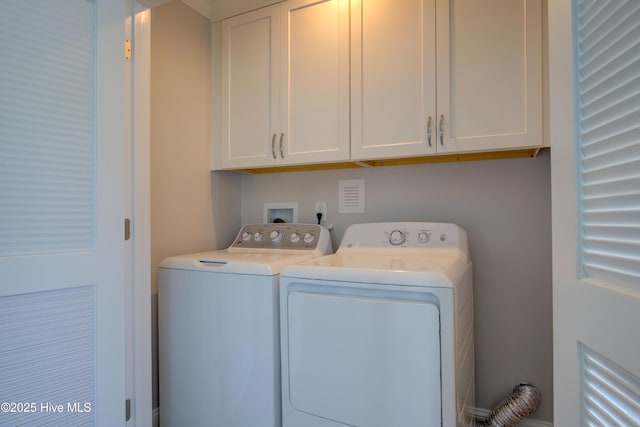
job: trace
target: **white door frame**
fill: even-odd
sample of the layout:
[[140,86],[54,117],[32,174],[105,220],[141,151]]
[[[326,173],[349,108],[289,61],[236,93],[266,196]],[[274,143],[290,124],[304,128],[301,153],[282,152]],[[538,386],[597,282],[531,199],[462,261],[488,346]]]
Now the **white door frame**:
[[128,216],[131,220],[131,238],[125,262],[128,275],[126,296],[127,340],[127,398],[131,400],[131,418],[126,425],[148,427],[153,425],[152,391],[151,309],[151,266],[150,243],[150,54],[151,14],[149,8],[136,1],[131,4],[133,18],[127,30],[133,53],[131,61],[129,95],[129,140],[129,163]]

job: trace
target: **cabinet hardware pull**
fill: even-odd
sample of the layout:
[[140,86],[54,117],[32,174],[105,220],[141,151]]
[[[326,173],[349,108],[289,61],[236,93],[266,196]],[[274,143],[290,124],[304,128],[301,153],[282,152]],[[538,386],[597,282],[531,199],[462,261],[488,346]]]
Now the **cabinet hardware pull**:
[[282,159],[284,159],[283,143],[284,133],[281,133],[279,142],[280,154]]
[[271,147],[272,149],[272,155],[274,159],[277,159],[277,157],[275,149],[275,145],[276,133],[274,133],[272,139]]
[[444,116],[445,115],[441,114],[439,122],[439,136],[440,144],[443,145],[444,145],[443,136],[444,138]]
[[427,138],[429,147],[433,146],[432,145],[431,139],[432,135],[432,117],[430,116],[428,117],[427,130]]

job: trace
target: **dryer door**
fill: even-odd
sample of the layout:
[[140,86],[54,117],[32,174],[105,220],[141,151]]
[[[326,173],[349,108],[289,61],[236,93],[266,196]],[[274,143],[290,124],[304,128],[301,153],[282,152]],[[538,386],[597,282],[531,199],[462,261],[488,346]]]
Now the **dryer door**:
[[290,405],[296,410],[322,419],[355,426],[432,426],[441,424],[441,400],[439,310],[434,301],[410,299],[410,293],[378,291],[364,293],[342,287],[339,293],[326,294],[321,291],[294,291],[288,294],[288,372]]

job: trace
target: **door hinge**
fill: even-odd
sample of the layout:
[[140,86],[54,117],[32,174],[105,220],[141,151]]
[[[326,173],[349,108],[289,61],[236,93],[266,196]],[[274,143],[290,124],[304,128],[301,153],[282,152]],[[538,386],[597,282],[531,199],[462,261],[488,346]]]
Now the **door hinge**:
[[129,39],[125,39],[125,59],[127,60],[131,60],[132,51],[131,50],[131,43]]
[[131,399],[126,399],[125,402],[125,422],[128,422],[131,418]]
[[124,221],[124,240],[127,241],[130,239],[130,232],[131,227],[130,220],[129,218],[125,218]]

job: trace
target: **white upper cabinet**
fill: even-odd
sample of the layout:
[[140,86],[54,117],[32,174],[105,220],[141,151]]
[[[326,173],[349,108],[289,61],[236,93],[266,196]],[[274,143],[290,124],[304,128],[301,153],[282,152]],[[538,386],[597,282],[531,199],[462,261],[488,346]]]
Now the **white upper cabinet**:
[[442,143],[438,142],[438,153],[486,151],[542,146],[542,0],[485,0],[481,2],[470,0],[438,0],[437,7],[437,105],[439,119],[443,116],[442,131]]
[[223,98],[221,163],[223,169],[343,161],[349,159],[349,0],[292,0],[225,20],[222,25],[222,94]]
[[273,160],[270,144],[273,135],[278,132],[279,122],[279,99],[278,86],[280,47],[279,39],[280,27],[280,8],[276,6],[261,9],[223,21],[222,28],[222,113],[222,133],[221,160],[222,168],[270,165]]
[[422,156],[431,154],[500,150],[542,146],[542,18],[541,0],[489,0],[481,2],[470,0],[357,0],[352,3],[352,159],[357,160]]
[[352,0],[352,159],[387,158],[435,154],[436,89],[436,41],[435,0]]
[[284,135],[284,162],[289,163],[303,163],[348,160],[350,137],[349,100],[349,0],[293,0],[283,4],[284,12],[282,42],[280,108],[281,116],[281,131]]
[[366,160],[420,157],[441,154],[498,151],[542,147],[542,0],[308,0],[290,0],[224,20],[222,24],[222,81],[221,142],[216,148],[217,168],[234,169]]

